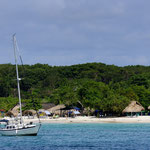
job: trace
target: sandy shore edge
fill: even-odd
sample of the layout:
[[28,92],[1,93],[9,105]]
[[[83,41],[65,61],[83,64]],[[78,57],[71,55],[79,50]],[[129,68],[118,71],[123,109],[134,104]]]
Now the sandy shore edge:
[[[43,123],[63,123],[61,124],[66,123],[150,123],[150,116],[146,116],[130,117],[122,117],[106,118],[98,118],[90,116],[86,117],[79,116],[79,117],[72,118],[68,118],[60,117],[55,119],[51,118],[40,118],[42,124]],[[25,117],[23,118],[25,123],[32,122],[37,123],[39,122],[38,118],[30,119]],[[4,118],[7,119],[11,119],[9,118]]]

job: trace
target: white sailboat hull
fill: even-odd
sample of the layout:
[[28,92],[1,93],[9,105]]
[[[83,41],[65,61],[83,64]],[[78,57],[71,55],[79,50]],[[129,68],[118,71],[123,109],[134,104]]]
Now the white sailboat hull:
[[0,129],[0,134],[6,136],[30,136],[37,135],[38,132],[40,128],[41,124],[40,124],[33,126],[24,128],[14,129],[8,129],[10,130],[6,129]]

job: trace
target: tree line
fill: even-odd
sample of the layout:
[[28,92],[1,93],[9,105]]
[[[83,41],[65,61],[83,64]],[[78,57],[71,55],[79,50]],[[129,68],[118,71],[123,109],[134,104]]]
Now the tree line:
[[[130,66],[120,67],[113,65],[108,65],[101,63],[87,63],[85,64],[81,64],[69,66],[50,66],[46,64],[24,65],[25,66],[19,65],[19,74],[22,79],[20,83],[21,91],[21,95],[24,102],[30,104],[34,99],[36,103],[41,103],[48,102],[58,104],[65,104],[69,106],[77,106],[81,108],[87,108],[91,110],[100,110],[104,112],[108,112],[114,114],[121,114],[123,109],[133,100],[138,101],[144,106],[146,110],[150,104],[150,67],[137,65],[138,66]],[[15,65],[9,64],[0,64],[0,108],[7,111],[11,108],[18,103],[17,96],[17,91],[16,76]],[[32,105],[27,105],[30,107]]]

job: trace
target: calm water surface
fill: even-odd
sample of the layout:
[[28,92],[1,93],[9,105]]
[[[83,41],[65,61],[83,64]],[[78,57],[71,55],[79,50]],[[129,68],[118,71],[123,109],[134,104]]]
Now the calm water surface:
[[100,149],[113,150],[150,150],[150,124],[43,124],[39,133],[38,136],[11,137],[1,136],[0,137],[0,150],[32,150],[82,150],[95,150]]

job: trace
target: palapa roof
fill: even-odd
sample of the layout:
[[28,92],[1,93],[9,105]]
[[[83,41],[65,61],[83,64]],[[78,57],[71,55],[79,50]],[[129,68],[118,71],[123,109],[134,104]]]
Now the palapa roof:
[[[14,116],[15,116],[15,113],[14,115],[12,111],[8,111],[6,114],[6,116],[11,116],[9,117]],[[17,116],[17,115],[16,114],[16,116]]]
[[47,110],[55,106],[55,104],[51,103],[43,103],[42,105],[42,109]]
[[60,105],[55,106],[47,110],[52,113],[53,113],[60,110],[61,109],[65,108],[66,106],[64,104],[60,104]]
[[19,110],[20,106],[18,104],[10,110],[8,111],[6,115],[10,116],[14,116],[15,117],[19,114]]
[[25,110],[23,113],[23,115],[29,115],[27,114],[35,115],[36,113],[36,111],[32,109],[30,110]]
[[139,102],[135,101],[131,101],[131,102],[123,111],[123,113],[128,112],[140,112],[146,109],[144,109],[144,108]]
[[[8,116],[14,116],[14,117],[18,116],[20,110],[18,109],[20,109],[20,105],[18,104],[16,105],[10,110],[5,114]],[[24,103],[21,105],[24,106]]]

